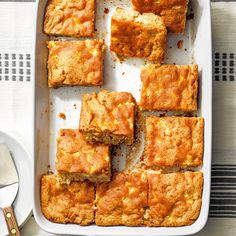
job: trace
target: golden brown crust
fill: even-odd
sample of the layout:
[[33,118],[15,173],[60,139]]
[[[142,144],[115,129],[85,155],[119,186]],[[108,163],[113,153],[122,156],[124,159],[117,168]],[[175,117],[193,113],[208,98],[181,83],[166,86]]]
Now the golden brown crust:
[[164,60],[166,45],[166,41],[167,31],[162,19],[158,16],[151,13],[146,13],[142,14],[142,15],[135,11],[122,9],[118,7],[112,17],[111,34],[111,42],[110,49],[114,52],[120,56],[131,57],[136,57],[145,58],[151,61],[156,61],[160,62]]
[[64,176],[68,181],[73,180],[83,180],[87,179],[93,182],[104,181],[110,181],[110,163],[109,146],[102,144],[98,143],[94,144],[90,144],[85,141],[82,135],[78,130],[68,129],[60,129],[57,141],[57,155],[56,168],[58,172],[62,177]]
[[175,166],[184,167],[189,167],[198,166],[202,165],[203,149],[203,141],[204,123],[204,119],[199,117],[161,117],[149,116],[146,120],[146,138],[145,157],[145,161],[148,167],[152,167],[156,166],[161,167]]
[[110,183],[105,183],[97,185],[96,192],[96,209],[95,221],[97,225],[105,226],[114,225],[139,226],[143,225],[144,221],[143,217],[145,209],[147,205],[147,182],[146,173],[141,172],[131,173],[116,173],[114,174]]
[[97,94],[86,94],[83,96],[81,113],[80,116],[80,123],[79,128],[85,137],[86,141],[93,142],[99,141],[108,144],[112,144],[116,145],[122,142],[125,142],[131,145],[134,139],[134,127],[135,105],[135,101],[133,97],[130,93],[126,92],[114,92],[102,91]]
[[47,46],[49,50],[48,63],[48,86],[50,87],[69,86],[82,85],[86,86],[90,85],[94,85],[98,86],[103,84],[103,53],[105,48],[103,40],[87,40],[83,41],[51,41],[47,42]]
[[73,223],[83,225],[88,225],[94,222],[94,196],[95,192],[94,190],[94,186],[88,182],[74,182],[68,185],[66,184],[61,185],[57,181],[56,176],[52,175],[44,175],[41,180],[41,208],[44,215],[48,220],[59,223]]
[[142,68],[141,73],[142,86],[141,95],[140,106],[142,110],[172,110],[189,111],[193,111],[197,110],[198,79],[198,66],[194,64],[195,65],[183,65],[179,66],[175,65],[162,65],[155,64],[151,65],[148,65]]
[[53,35],[71,36],[80,37],[94,37],[94,29],[95,7],[95,0],[79,0],[81,1],[73,0],[48,0],[45,16],[44,27],[44,31],[46,34]]
[[149,189],[148,198],[148,205],[149,207],[145,213],[146,223],[149,226],[180,226],[189,225],[194,223],[198,217],[201,209],[202,200],[203,178],[203,174],[200,172],[186,172],[184,173],[177,173],[165,174],[149,173],[148,176]]
[[132,3],[134,7],[134,9],[142,13],[147,12],[152,12],[152,13],[160,15],[163,19],[166,26],[168,30],[175,33],[179,33],[184,32],[185,28],[186,20],[186,16],[187,10],[188,0],[145,0],[145,4],[143,0],[132,0]]

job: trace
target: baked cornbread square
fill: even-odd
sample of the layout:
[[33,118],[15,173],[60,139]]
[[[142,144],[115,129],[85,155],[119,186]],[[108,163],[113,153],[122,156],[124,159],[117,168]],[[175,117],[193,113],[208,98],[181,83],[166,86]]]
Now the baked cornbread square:
[[203,151],[203,147],[204,119],[200,117],[161,117],[149,116],[146,120],[146,138],[145,157],[145,161],[148,167],[171,167],[175,166],[182,167],[194,167],[202,165]]
[[97,142],[101,142],[107,144],[111,144],[116,145],[123,142],[127,143],[129,145],[133,143],[134,137],[134,123],[135,109],[136,105],[135,100],[131,94],[127,92],[109,92],[104,90],[98,93],[87,94],[83,95],[82,103],[82,107],[80,117],[80,121],[79,128],[82,133],[87,141],[92,143]]
[[110,180],[110,159],[109,146],[100,143],[90,144],[85,141],[82,134],[78,130],[68,129],[61,129],[58,136],[57,143],[57,154],[56,167],[58,175],[62,182],[79,181],[88,180],[92,182],[106,182]]
[[167,28],[170,32],[179,33],[184,32],[185,28],[186,20],[186,16],[187,10],[188,0],[145,0],[145,4],[143,0],[132,0],[132,2],[134,9],[142,13],[147,12],[152,12],[152,13],[160,15],[162,17]]
[[144,224],[144,217],[145,208],[147,205],[147,177],[145,172],[135,172],[127,173],[129,172],[117,173],[114,174],[110,183],[102,183],[97,185],[96,192],[96,203],[95,224],[102,226],[122,225],[131,226],[140,226]]
[[90,86],[94,85],[97,86],[103,84],[103,73],[104,49],[105,49],[103,40],[86,40],[84,41],[51,41],[47,42],[47,46],[49,50],[48,61],[48,86],[54,88],[62,86]]
[[153,172],[155,173],[148,173],[148,183],[149,187],[148,200],[148,208],[145,214],[146,224],[149,226],[183,226],[193,224],[197,219],[200,213],[202,201],[203,179],[203,173],[199,172],[192,172],[164,174],[160,174]]
[[140,106],[142,110],[172,110],[189,111],[193,111],[197,110],[198,81],[198,66],[194,64],[195,65],[163,65],[154,64],[145,66],[141,70],[141,74],[142,88],[141,93]]
[[44,175],[41,180],[41,208],[44,215],[48,220],[59,223],[71,223],[83,225],[88,225],[94,222],[94,195],[95,193],[94,186],[88,182],[73,182],[69,184],[61,184],[57,181],[57,177],[51,174],[52,175]]
[[44,32],[49,35],[64,36],[87,37],[94,37],[94,30],[95,8],[95,0],[48,0],[45,14],[44,27]]
[[110,47],[111,51],[115,52],[118,56],[123,57],[134,57],[145,58],[151,61],[156,61],[160,62],[164,60],[165,53],[166,47],[166,41],[167,31],[162,19],[158,16],[151,13],[147,13],[141,14],[136,11],[117,8],[115,12],[112,17],[111,28],[111,43]]

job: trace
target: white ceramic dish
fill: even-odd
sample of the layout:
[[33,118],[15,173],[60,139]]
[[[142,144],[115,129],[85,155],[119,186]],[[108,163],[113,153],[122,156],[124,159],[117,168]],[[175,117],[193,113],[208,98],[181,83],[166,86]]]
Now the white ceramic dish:
[[[47,50],[44,42],[49,39],[42,31],[44,11],[46,3],[46,0],[40,0],[38,8],[36,41],[35,88],[35,114],[36,118],[35,129],[34,195],[34,205],[33,209],[35,218],[40,227],[46,231],[53,233],[71,235],[151,235],[187,235],[195,233],[202,229],[207,221],[208,215],[210,191],[211,156],[212,122],[212,68],[211,59],[212,55],[211,46],[211,28],[210,5],[209,0],[198,0],[192,1],[192,6],[194,13],[194,20],[188,21],[185,35],[169,35],[168,44],[172,48],[168,48],[166,62],[181,64],[197,63],[199,67],[200,86],[198,115],[205,117],[204,164],[201,170],[204,174],[204,185],[202,207],[200,215],[196,222],[190,226],[180,227],[157,227],[153,228],[145,227],[126,227],[122,226],[112,227],[99,227],[95,225],[83,227],[71,224],[64,225],[51,222],[46,219],[43,215],[40,208],[40,177],[49,170],[54,171],[55,153],[57,131],[62,127],[69,128],[77,128],[78,126],[81,103],[81,94],[105,89],[119,91],[128,91],[132,93],[139,102],[140,92],[140,66],[144,64],[144,60],[134,59],[130,59],[121,64],[113,61],[113,57],[109,50],[106,51],[105,64],[105,85],[101,88],[87,87],[61,88],[54,90],[49,90],[47,86],[47,71],[46,67],[47,55]],[[106,35],[106,43],[109,47],[109,39],[110,19],[113,11],[116,6],[122,6],[127,8],[131,5],[129,0],[121,1],[97,1],[96,23],[97,37],[104,38]],[[181,38],[184,42],[183,49],[178,49],[176,45]],[[62,112],[66,114],[66,120],[62,120],[57,115]],[[104,14],[104,8],[109,8],[109,14]]]
[[[32,163],[30,157],[30,156],[20,143],[12,136],[1,131],[0,132],[0,143],[5,143],[8,147],[10,151],[14,161],[19,177],[19,190],[16,198],[13,204],[15,214],[18,224],[20,227],[26,222],[27,218],[31,215],[32,207],[32,194],[30,186],[33,182],[31,176]],[[0,210],[0,236],[8,235],[8,231],[2,211]]]

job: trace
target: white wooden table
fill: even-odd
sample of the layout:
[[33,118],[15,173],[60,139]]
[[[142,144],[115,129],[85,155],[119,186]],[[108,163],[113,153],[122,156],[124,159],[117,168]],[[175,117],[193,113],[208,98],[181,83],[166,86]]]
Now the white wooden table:
[[[223,221],[219,219],[214,219],[214,223],[210,217],[206,226],[202,231],[197,234],[194,235],[197,236],[232,236],[236,234],[236,228],[235,221],[234,219],[230,219],[227,221]],[[34,219],[34,217],[31,217],[28,222],[24,225],[21,231],[22,236],[46,236],[53,235],[48,233],[47,233],[40,229],[38,225],[36,223]]]
[[[236,220],[232,218],[233,219],[223,219],[209,218],[206,227],[199,233],[195,235],[200,236],[231,236],[236,235]],[[24,26],[21,30],[21,32],[24,32],[24,47],[31,49],[32,37],[29,30],[31,27],[32,20],[26,14],[23,19],[19,22],[13,22],[12,27],[11,26],[10,23],[4,25],[6,29],[7,37],[11,36],[10,32],[11,27],[12,29],[18,28]],[[236,4],[228,3],[226,4],[231,4],[232,12],[225,13],[221,3],[212,5],[212,18],[215,26],[219,25],[224,20],[224,16],[230,17],[234,18],[229,14],[236,14]],[[45,236],[52,235],[45,232],[39,228],[35,221],[33,215],[21,229],[21,234],[24,236]],[[29,138],[25,137],[27,132],[29,132],[27,128],[27,122],[22,119],[22,123],[18,124],[15,126],[11,127],[19,138],[27,138],[23,141],[26,146],[30,146],[32,139],[29,133]],[[225,149],[230,142],[225,143],[221,141],[223,136],[219,135],[219,139],[215,139],[216,145],[217,146],[223,145]],[[222,41],[219,39],[223,35],[218,35],[213,26],[214,39],[214,43],[218,47],[217,43]],[[33,11],[33,3],[27,5],[27,9],[22,7],[22,12]],[[0,15],[0,22],[7,22],[3,15]],[[9,47],[10,41],[6,42],[6,46]],[[229,141],[224,136],[222,141]],[[6,114],[1,113],[1,118]],[[3,41],[1,41],[1,47],[3,47]],[[227,48],[228,43],[224,44]],[[227,32],[227,23],[225,29]],[[232,39],[236,42],[235,40],[236,36]],[[1,122],[0,126],[5,124]],[[10,0],[5,1],[10,3]],[[23,124],[26,124],[24,129]],[[231,133],[234,133],[234,128]],[[24,132],[22,134],[22,128]],[[26,34],[28,31],[29,35]],[[19,18],[19,15],[16,16]],[[7,118],[9,122],[9,118]]]

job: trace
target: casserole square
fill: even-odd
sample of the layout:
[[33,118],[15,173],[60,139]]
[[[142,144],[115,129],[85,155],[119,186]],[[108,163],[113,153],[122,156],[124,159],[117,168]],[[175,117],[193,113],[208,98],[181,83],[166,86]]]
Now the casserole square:
[[197,219],[200,213],[202,201],[203,179],[203,173],[199,172],[172,173],[168,174],[160,174],[153,172],[148,174],[148,183],[149,187],[148,200],[148,208],[145,215],[146,220],[148,226],[171,226],[173,227],[189,225],[193,224]]
[[96,203],[95,224],[102,226],[122,225],[131,226],[140,226],[144,224],[143,216],[147,205],[147,180],[145,172],[140,171],[138,172],[131,172],[115,173],[112,177],[111,183],[102,183],[97,185],[96,192]]
[[170,32],[179,33],[183,33],[185,29],[188,0],[145,0],[145,4],[143,0],[132,0],[132,2],[134,9],[142,13],[147,12],[152,12],[152,13],[160,15],[162,17],[167,28]]
[[204,119],[200,117],[161,117],[149,116],[146,120],[146,131],[145,162],[149,167],[193,167],[201,166],[202,164],[204,143],[204,139],[203,135],[204,131]]
[[98,93],[87,94],[83,95],[82,106],[80,117],[80,121],[79,128],[83,135],[86,140],[87,141],[92,143],[97,142],[101,142],[109,145],[110,144],[117,145],[123,142],[127,143],[129,145],[133,143],[134,139],[134,126],[135,108],[136,104],[134,99],[131,93],[125,92],[109,92],[104,90]]
[[64,36],[87,37],[93,37],[94,35],[95,6],[95,0],[49,0],[46,7],[44,23],[44,32],[49,35]]
[[167,31],[162,19],[158,16],[151,13],[147,13],[141,14],[136,11],[117,8],[115,12],[112,17],[111,28],[111,41],[110,50],[116,53],[120,57],[134,57],[145,58],[151,61],[163,62],[166,48],[166,43]]
[[87,40],[83,41],[51,41],[47,42],[47,46],[49,50],[48,61],[48,86],[54,88],[62,86],[98,86],[103,84],[103,71],[104,57],[103,53],[105,48],[103,40]]
[[57,181],[57,177],[51,174],[49,175],[44,175],[41,180],[41,208],[44,215],[47,219],[53,222],[60,223],[71,223],[83,225],[88,225],[94,222],[94,196],[95,192],[94,190],[94,186],[88,182],[73,182],[69,184],[61,184]]
[[87,143],[84,139],[82,135],[78,130],[68,129],[61,129],[58,136],[57,143],[57,154],[56,167],[58,175],[62,182],[81,181],[86,180],[86,179],[92,182],[106,182],[110,180],[110,168],[111,164],[110,161],[110,157],[109,146],[102,144],[98,143],[94,144]]
[[141,70],[141,76],[142,86],[141,93],[140,106],[142,110],[171,110],[188,111],[188,112],[197,110],[198,81],[198,65],[163,65],[153,64],[145,66]]

